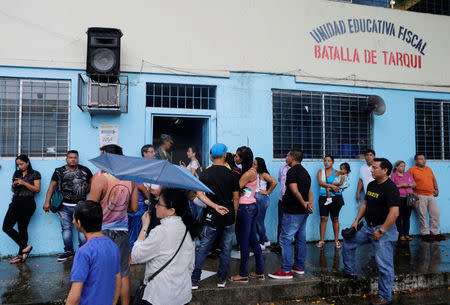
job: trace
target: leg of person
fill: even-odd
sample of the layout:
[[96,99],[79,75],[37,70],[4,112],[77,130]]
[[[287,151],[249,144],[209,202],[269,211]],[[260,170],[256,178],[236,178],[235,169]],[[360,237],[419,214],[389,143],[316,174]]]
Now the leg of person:
[[356,232],[355,236],[351,238],[344,238],[343,243],[343,249],[342,254],[344,267],[343,272],[351,276],[356,276],[357,274],[355,259],[355,255],[357,247],[364,244],[369,242],[369,235],[371,235],[369,228],[365,224],[360,230]]
[[62,235],[64,246],[64,254],[58,257],[58,261],[62,261],[67,259],[72,256],[74,251],[73,248],[73,235],[72,231],[73,225],[72,220],[73,222],[73,214],[74,208],[67,206],[63,204],[58,214],[60,218]]
[[[14,227],[17,222],[18,221],[17,216],[19,212],[16,207],[16,203],[10,203],[10,204],[6,213],[3,224],[2,228],[5,233],[12,239],[13,239],[16,244],[19,245],[19,249],[20,249],[20,243],[21,243],[19,235],[19,232],[14,229]],[[23,255],[22,254],[21,250],[19,250],[19,255]]]
[[316,242],[316,247],[321,248],[323,247],[324,243],[324,237],[328,220],[328,215],[329,217],[330,211],[329,206],[326,206],[325,203],[327,198],[324,196],[319,196],[318,202],[319,204],[320,224],[320,240],[317,244]]
[[31,202],[24,202],[21,208],[21,211],[18,218],[18,223],[17,221],[20,243],[20,250],[24,256],[22,258],[24,262],[28,257],[33,247],[28,245],[28,226],[30,222],[31,218],[35,211],[36,207],[34,200]]
[[403,219],[404,219],[405,210],[404,201],[407,199],[403,197],[400,198],[399,211],[399,215],[396,220],[396,226],[398,230],[400,240],[405,240],[404,237],[406,235],[403,229],[404,227]]
[[280,238],[281,228],[283,212],[282,211],[282,202],[280,199],[278,202],[278,218],[277,235],[277,244],[280,245]]
[[379,272],[378,289],[378,296],[387,301],[392,301],[392,290],[394,279],[394,273],[393,250],[394,244],[398,238],[398,233],[395,225],[393,225],[378,241],[374,240],[372,236],[370,237],[373,248],[375,253],[375,257]]
[[429,224],[430,229],[430,233],[434,235],[438,235],[439,234],[440,220],[440,213],[437,202],[436,197],[432,196],[429,196],[428,201]]
[[326,192],[327,196],[326,201],[324,203],[325,206],[330,204],[334,201],[333,200],[331,196],[331,190],[330,188],[326,188]]
[[[405,204],[404,212],[402,222],[403,226],[402,231],[403,229],[403,234],[406,236],[407,240],[411,240],[411,237],[409,236],[410,224],[410,219],[412,211],[412,207],[409,206],[408,207],[406,197],[404,201],[404,206]],[[397,229],[398,231],[398,226]]]
[[[217,228],[215,228],[205,225],[200,236],[200,242],[195,259],[195,264],[193,272],[191,278],[192,283],[197,285],[200,280],[201,275],[201,271],[209,251],[216,237],[217,233]],[[195,288],[193,285],[193,289],[197,289],[199,287]]]
[[264,224],[267,209],[269,205],[270,200],[268,196],[256,193],[255,196],[258,210],[256,218],[256,233],[259,237],[259,242],[263,247],[267,241],[268,243],[268,237],[267,239],[266,233],[265,222]]
[[[238,211],[239,235],[238,233],[239,238],[240,250],[240,261],[239,276],[243,278],[248,278],[248,269],[249,257],[250,251],[249,246],[251,227],[254,216],[255,210],[249,207],[251,205],[245,204],[240,204]],[[239,277],[236,277],[237,280]]]
[[427,196],[422,195],[418,195],[418,199],[415,204],[416,215],[417,217],[422,237],[423,236],[430,234],[428,227],[427,220]]
[[253,249],[255,260],[256,274],[257,276],[264,275],[264,259],[262,255],[262,250],[260,246],[260,243],[257,238],[256,233],[256,216],[259,212],[257,207],[256,204],[252,204],[254,205],[249,205],[250,211],[252,207],[253,211],[254,210],[252,219],[250,227],[250,231],[249,242]]
[[306,245],[306,224],[309,214],[300,214],[296,215],[298,227],[297,231],[295,235],[295,242],[297,254],[294,260],[294,265],[292,269],[295,273],[302,274],[304,273],[306,256],[307,252]]
[[330,210],[330,214],[332,221],[333,229],[335,240],[335,247],[339,249],[340,247],[341,249],[342,245],[339,241],[339,234],[340,230],[339,219],[339,214],[341,209],[343,205],[343,200],[342,195],[336,195],[334,200],[332,204],[331,204],[329,208]]
[[[221,251],[219,259],[219,267],[217,275],[218,281],[218,285],[222,284],[226,281],[228,273],[231,258],[231,254],[233,239],[235,232],[235,225],[234,224],[224,227],[220,232],[221,236],[220,241],[220,247]],[[196,260],[196,269],[197,267],[197,258]],[[200,247],[199,250],[200,252]],[[201,268],[200,271],[201,273]]]

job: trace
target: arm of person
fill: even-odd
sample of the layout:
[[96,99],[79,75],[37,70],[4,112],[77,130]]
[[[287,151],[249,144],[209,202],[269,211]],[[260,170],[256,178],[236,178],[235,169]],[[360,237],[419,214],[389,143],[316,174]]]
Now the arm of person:
[[139,199],[138,190],[137,186],[135,182],[132,182],[132,191],[130,201],[128,208],[128,212],[131,213],[135,213],[138,211],[139,207]]
[[302,196],[298,190],[298,188],[297,183],[290,183],[288,186],[290,190],[296,199],[298,201],[299,201],[302,206],[306,209],[307,207],[308,202],[304,200]]
[[233,194],[233,203],[235,211],[235,221],[237,221],[237,214],[239,206],[239,191],[234,191]]
[[278,183],[271,175],[267,173],[263,173],[261,178],[270,183],[270,186],[268,190],[262,190],[259,192],[260,194],[269,195],[271,194],[277,185]]
[[[397,218],[399,215],[399,207],[397,206],[392,206],[389,208],[389,212],[384,223],[383,224],[380,228],[384,231],[386,231],[390,229],[397,219]],[[379,240],[383,235],[379,230],[375,230],[373,234],[373,236],[375,240]]]
[[342,186],[345,180],[345,176],[341,175],[340,181],[338,182],[334,182],[331,184],[338,186]]
[[86,193],[89,193],[91,188],[92,178],[93,177],[91,177],[88,182],[88,187],[87,185]]
[[72,282],[71,288],[68,295],[66,302],[66,305],[78,305],[80,301],[84,282]]
[[356,195],[356,197],[358,204],[361,200],[361,192],[363,188],[363,183],[361,179],[361,177],[358,182],[357,190]]
[[146,186],[145,186],[143,182],[142,184],[138,186],[138,190],[142,193],[145,199],[149,199],[149,191]]
[[100,202],[101,199],[106,191],[107,186],[106,183],[105,178],[102,176],[95,175],[92,179],[90,192],[88,198],[88,200],[96,202]]
[[352,228],[353,226],[356,230],[359,222],[365,214],[367,203],[365,199],[359,208],[358,213],[355,220],[351,226]]
[[241,189],[245,187],[246,184],[255,180],[256,179],[254,171],[251,171],[249,170],[243,174],[239,180],[239,186]]
[[32,192],[35,193],[39,193],[40,191],[41,184],[41,180],[39,179],[33,181],[34,183],[34,185],[31,184],[23,180],[24,179],[17,178],[15,181],[17,184],[25,186],[28,189]]
[[318,169],[317,178],[318,183],[321,187],[328,188],[329,188],[335,192],[337,192],[339,189],[340,188],[332,184],[326,183],[322,180],[322,175],[321,173],[322,169],[320,169],[319,171]]
[[120,294],[121,284],[121,277],[120,272],[117,274],[116,275],[115,286],[113,302],[112,304],[115,305],[117,304]]
[[227,214],[229,211],[226,207],[219,205],[210,200],[203,192],[199,191],[197,191],[197,199],[198,197],[201,201],[215,210],[220,214],[223,215]]
[[161,226],[157,226],[152,230],[146,239],[146,230],[150,223],[150,216],[147,210],[142,217],[142,228],[136,241],[131,252],[131,258],[133,262],[138,263],[145,263],[151,260],[160,254],[160,248],[161,244],[165,242],[164,239],[166,238],[165,234],[160,234],[163,232],[160,232]]
[[433,180],[434,190],[434,194],[433,194],[436,198],[439,194],[439,191],[437,181],[435,177],[434,176],[433,174]]
[[158,186],[160,187],[156,189],[151,188],[150,191],[151,195],[152,195],[157,198],[157,196],[158,198],[161,192],[163,187],[162,186]]
[[49,211],[50,209],[50,201],[52,196],[54,192],[54,190],[57,184],[57,181],[51,180],[50,184],[47,191],[45,201],[43,206],[43,210],[45,211]]
[[313,202],[314,198],[313,193],[311,188],[310,187],[308,194],[307,210],[309,213],[313,213]]

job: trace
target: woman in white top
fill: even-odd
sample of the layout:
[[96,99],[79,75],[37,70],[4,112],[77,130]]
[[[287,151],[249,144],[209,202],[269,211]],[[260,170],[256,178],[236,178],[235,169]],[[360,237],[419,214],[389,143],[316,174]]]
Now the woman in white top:
[[185,162],[180,161],[180,166],[184,168],[194,175],[197,176],[197,170],[201,167],[200,163],[197,158],[200,158],[198,150],[195,146],[189,146],[188,150],[187,151],[187,156],[189,160],[190,160],[188,165],[186,167],[184,163]]
[[[146,232],[144,228],[148,228],[150,222],[150,218],[148,212],[143,215],[142,220],[143,226],[139,236],[133,247],[131,255],[133,261],[137,263],[146,263],[145,276],[144,281],[147,285],[144,292],[142,304],[144,305],[148,304],[177,305],[189,303],[192,297],[191,288],[191,274],[194,268],[195,254],[195,245],[194,240],[195,236],[193,224],[189,216],[179,217],[185,214],[188,202],[184,191],[179,189],[164,188],[161,193],[156,208],[156,216],[161,219],[161,224],[153,229],[146,238]],[[147,284],[147,279],[162,267],[166,262],[170,260],[177,250],[183,239],[186,229],[188,231],[179,252],[170,263],[151,281]]]
[[256,232],[259,238],[259,242],[262,250],[271,245],[266,235],[266,232],[264,220],[265,220],[266,211],[270,203],[270,199],[269,196],[275,188],[278,183],[269,173],[266,166],[264,159],[257,156],[254,161],[254,165],[256,166],[257,174],[257,184],[255,196],[256,202],[258,209],[256,217]]

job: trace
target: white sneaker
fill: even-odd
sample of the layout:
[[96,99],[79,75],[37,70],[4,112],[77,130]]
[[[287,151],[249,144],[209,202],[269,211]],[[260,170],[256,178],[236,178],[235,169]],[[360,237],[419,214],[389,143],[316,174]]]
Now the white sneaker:
[[261,244],[260,245],[261,250],[265,250],[265,245]]
[[220,288],[225,288],[226,284],[226,280],[222,282],[217,282],[217,287]]
[[332,202],[332,198],[327,198],[326,202],[324,204],[325,206],[331,204]]
[[269,248],[271,244],[270,241],[268,241],[264,243],[264,245],[267,249],[268,246]]

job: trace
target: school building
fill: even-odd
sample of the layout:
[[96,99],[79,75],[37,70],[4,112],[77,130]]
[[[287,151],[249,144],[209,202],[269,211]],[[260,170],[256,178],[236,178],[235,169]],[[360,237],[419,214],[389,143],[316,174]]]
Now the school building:
[[[323,167],[322,158],[326,153],[336,157],[335,168],[345,161],[351,165],[351,187],[344,192],[345,203],[340,214],[341,228],[349,227],[357,213],[356,190],[364,150],[373,147],[378,157],[385,157],[392,161],[404,160],[409,168],[417,151],[425,154],[440,186],[438,201],[441,214],[441,233],[450,233],[450,190],[447,186],[450,166],[450,35],[450,17],[395,9],[323,0],[241,1],[105,1],[17,1],[0,3],[0,26],[4,29],[0,51],[0,186],[0,220],[4,218],[12,196],[11,180],[15,167],[15,157],[20,153],[29,154],[34,168],[42,174],[42,189],[36,197],[37,208],[29,227],[30,244],[34,247],[33,254],[52,254],[64,251],[58,215],[45,215],[42,207],[54,168],[64,165],[66,150],[73,149],[80,151],[80,163],[97,172],[87,160],[98,156],[100,144],[119,143],[126,155],[139,156],[141,146],[148,143],[158,145],[160,133],[169,133],[174,139],[174,162],[184,160],[188,144],[200,146],[203,166],[209,163],[209,147],[217,142],[224,142],[232,153],[241,145],[251,146],[255,156],[264,157],[271,175],[276,178],[290,148],[302,148],[305,156],[303,164],[312,177],[315,211],[307,221],[307,240],[319,240],[318,190],[317,171]],[[279,186],[272,195],[266,218],[269,239],[276,240],[277,210]],[[0,237],[0,256],[15,254],[17,247],[2,231]],[[412,234],[418,234],[418,224],[412,214]],[[332,239],[332,228],[329,222],[325,239]]]

